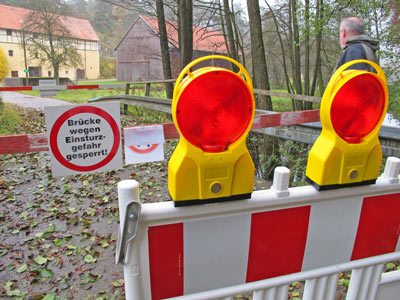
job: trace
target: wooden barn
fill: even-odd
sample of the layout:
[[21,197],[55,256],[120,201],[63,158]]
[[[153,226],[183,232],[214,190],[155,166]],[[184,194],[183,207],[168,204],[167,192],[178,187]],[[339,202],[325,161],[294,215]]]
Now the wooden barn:
[[[117,79],[121,81],[126,81],[130,82],[152,80],[159,80],[163,79],[163,74],[160,45],[158,32],[158,22],[156,18],[140,15],[115,48],[117,55]],[[226,55],[227,52],[223,35],[217,31],[212,31],[205,28],[193,27],[193,59],[204,56],[213,54]],[[167,22],[167,34],[169,40],[172,75],[175,79],[179,74],[179,62],[178,39],[177,27],[175,23]],[[223,61],[218,60],[217,64],[224,64],[223,67],[229,67],[231,66]]]

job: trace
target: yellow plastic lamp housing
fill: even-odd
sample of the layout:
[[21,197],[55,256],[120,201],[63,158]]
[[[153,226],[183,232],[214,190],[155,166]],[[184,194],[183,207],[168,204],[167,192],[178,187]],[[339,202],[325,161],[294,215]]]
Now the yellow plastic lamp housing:
[[[319,190],[338,188],[357,185],[374,184],[378,176],[382,158],[382,154],[378,134],[386,113],[388,105],[388,94],[386,78],[381,68],[376,64],[367,60],[357,60],[346,63],[337,70],[332,77],[322,98],[321,104],[320,115],[322,126],[322,132],[310,150],[306,172],[307,179]],[[351,66],[360,62],[369,64],[376,70],[377,74],[366,71],[354,70],[346,70]]]
[[[250,197],[253,189],[254,173],[254,165],[246,146],[246,137],[251,127],[254,118],[255,106],[252,83],[249,75],[242,65],[236,61],[224,56],[213,55],[197,59],[185,67],[179,76],[175,85],[172,106],[172,114],[174,123],[180,134],[180,140],[170,159],[168,167],[168,186],[171,197],[175,202],[175,206],[181,206],[217,202],[231,200],[246,199]],[[237,66],[239,71],[236,73],[228,69],[217,67],[203,67],[192,72],[193,67],[201,62],[215,59],[224,60]]]

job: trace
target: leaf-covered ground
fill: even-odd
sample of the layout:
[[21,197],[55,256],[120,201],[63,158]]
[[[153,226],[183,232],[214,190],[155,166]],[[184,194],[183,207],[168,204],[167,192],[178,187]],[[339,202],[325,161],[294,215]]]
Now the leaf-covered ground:
[[[51,177],[50,160],[47,152],[0,156],[0,299],[124,299],[124,290],[123,271],[121,265],[115,265],[115,251],[119,221],[117,191],[117,183],[124,179],[136,179],[140,184],[142,202],[156,202],[169,200],[167,189],[167,161],[177,141],[166,141],[166,160],[162,162],[132,165],[127,166],[120,170],[100,173],[79,175],[57,178]],[[16,134],[45,132],[43,113],[31,110],[20,110],[19,113],[26,121]],[[256,180],[257,188],[265,188],[269,184],[261,180]],[[123,125],[134,124],[136,120],[122,118]]]
[[[89,174],[55,178],[51,176],[50,162],[48,152],[0,156],[0,298],[19,299],[120,299],[124,298],[124,285],[122,267],[114,263],[115,251],[119,221],[116,184],[121,180],[131,178],[141,181],[141,197],[143,202],[169,201],[166,191],[167,183],[167,161],[137,165],[131,165],[119,170],[94,174]],[[26,121],[16,134],[45,132],[43,113],[31,110],[20,110],[20,114]],[[166,146],[170,149],[174,142],[168,142]]]

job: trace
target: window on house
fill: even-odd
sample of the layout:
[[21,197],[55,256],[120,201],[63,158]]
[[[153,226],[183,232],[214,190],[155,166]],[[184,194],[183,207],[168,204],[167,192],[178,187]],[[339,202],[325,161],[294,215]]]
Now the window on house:
[[33,39],[37,39],[38,37],[37,33],[33,33]]
[[9,50],[8,53],[11,58],[13,55],[13,50]]
[[51,71],[48,71],[48,77],[51,77],[52,76],[51,73],[52,75]]
[[11,36],[12,34],[12,30],[11,29],[7,29],[6,31],[8,36]]
[[16,77],[18,77],[18,71],[11,71],[11,76],[15,78]]
[[68,70],[64,73],[68,74]]

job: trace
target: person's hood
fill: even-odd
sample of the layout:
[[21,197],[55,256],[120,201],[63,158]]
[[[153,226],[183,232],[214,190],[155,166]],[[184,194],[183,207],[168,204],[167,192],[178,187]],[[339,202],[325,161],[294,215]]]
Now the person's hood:
[[368,44],[368,45],[372,50],[376,51],[379,47],[379,41],[374,39],[373,39],[367,35],[363,35],[365,34],[361,35],[350,37],[347,39],[346,44],[343,50],[344,50],[353,44],[360,43]]

